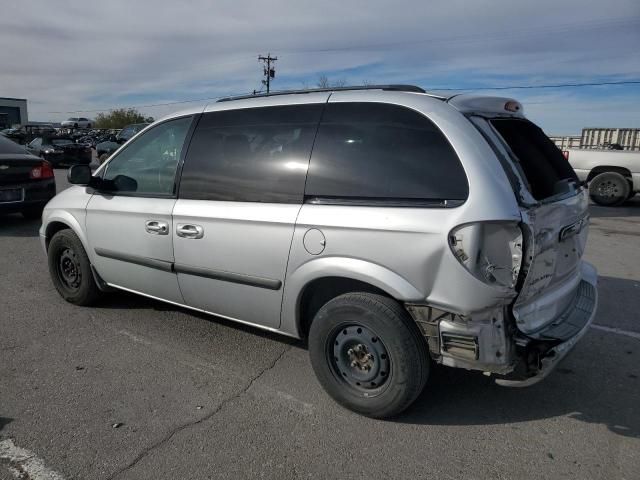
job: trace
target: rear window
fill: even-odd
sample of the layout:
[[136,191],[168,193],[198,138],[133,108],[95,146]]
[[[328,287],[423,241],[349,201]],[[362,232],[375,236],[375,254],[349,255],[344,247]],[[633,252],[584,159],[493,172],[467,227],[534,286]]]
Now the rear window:
[[541,200],[567,191],[569,181],[578,181],[577,176],[568,162],[557,147],[544,133],[538,126],[525,119],[495,119],[490,122],[514,154],[526,178],[530,192],[536,200]]
[[313,150],[305,193],[309,197],[324,198],[336,200],[343,199],[353,202],[360,198],[366,204],[368,200],[385,201],[425,201],[466,200],[468,193],[468,184],[464,170],[455,152],[441,131],[426,116],[407,108],[391,104],[359,103],[328,103],[324,112]]
[[1,135],[0,136],[0,154],[25,154],[27,153],[24,147]]

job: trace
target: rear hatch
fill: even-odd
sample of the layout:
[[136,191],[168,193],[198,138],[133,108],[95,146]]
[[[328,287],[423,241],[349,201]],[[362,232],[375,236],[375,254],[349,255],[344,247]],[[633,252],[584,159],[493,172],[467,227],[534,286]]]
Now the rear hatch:
[[[522,116],[520,107],[517,114],[475,113],[468,116],[491,145],[507,173],[521,207],[525,254],[518,284],[518,295],[513,305],[513,314],[518,329],[529,336],[547,338],[550,331],[558,331],[558,326],[571,310],[577,308],[584,278],[582,259],[586,243],[588,228],[588,193],[561,152],[549,139],[540,128]],[[514,101],[505,98],[502,103]]]

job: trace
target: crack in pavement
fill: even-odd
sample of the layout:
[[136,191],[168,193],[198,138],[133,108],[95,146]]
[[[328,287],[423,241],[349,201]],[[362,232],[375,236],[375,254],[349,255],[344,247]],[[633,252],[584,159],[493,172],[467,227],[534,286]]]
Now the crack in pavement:
[[224,408],[230,402],[237,399],[247,392],[257,380],[258,380],[267,372],[273,369],[279,361],[283,358],[285,354],[293,348],[293,345],[289,345],[265,368],[256,375],[252,377],[246,385],[237,392],[223,400],[218,407],[200,419],[183,424],[173,429],[161,439],[155,443],[144,449],[128,464],[107,477],[107,480],[112,480],[118,477],[127,471],[135,467],[138,463],[155,450],[161,447],[172,439],[176,434],[189,428],[202,423],[212,418]]

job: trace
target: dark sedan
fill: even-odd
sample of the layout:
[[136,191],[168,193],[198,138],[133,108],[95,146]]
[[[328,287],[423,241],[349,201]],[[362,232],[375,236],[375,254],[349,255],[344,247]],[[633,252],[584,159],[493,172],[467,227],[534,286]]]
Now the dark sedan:
[[63,137],[38,137],[28,144],[27,149],[33,154],[41,157],[48,161],[55,167],[64,165],[85,164],[90,164],[92,157],[92,151],[90,146],[83,144],[77,144],[72,139]]
[[6,138],[0,136],[0,213],[13,213],[20,212],[27,218],[39,218],[45,205],[56,193],[56,187],[53,169],[50,163],[29,153],[21,146]]

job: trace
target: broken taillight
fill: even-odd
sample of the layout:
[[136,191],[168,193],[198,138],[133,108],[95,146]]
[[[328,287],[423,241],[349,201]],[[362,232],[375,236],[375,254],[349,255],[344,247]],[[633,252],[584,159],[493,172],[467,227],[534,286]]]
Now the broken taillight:
[[518,224],[514,222],[478,222],[459,226],[453,229],[449,235],[449,244],[454,255],[467,270],[477,278],[487,284],[510,288],[514,288],[517,282],[522,262],[523,238],[522,232]]

